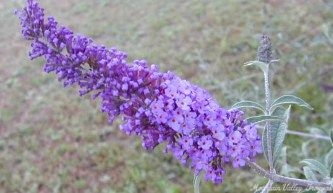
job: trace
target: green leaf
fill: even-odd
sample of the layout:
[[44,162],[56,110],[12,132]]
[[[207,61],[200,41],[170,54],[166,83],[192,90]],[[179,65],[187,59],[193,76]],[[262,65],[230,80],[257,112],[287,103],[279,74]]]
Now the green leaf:
[[280,154],[281,160],[283,164],[287,164],[288,163],[287,160],[287,146],[283,146],[285,147],[281,148],[281,153]]
[[312,169],[313,170],[319,172],[322,176],[327,177],[329,177],[330,173],[327,167],[320,162],[316,160],[312,159],[306,159],[302,161],[299,163],[306,165]]
[[333,145],[333,131],[330,132],[330,136],[332,147]]
[[278,158],[277,161],[281,167],[280,172],[280,174],[288,177],[293,170],[292,171],[291,165],[290,167],[287,161],[287,146],[285,146],[281,148],[279,160]]
[[279,117],[278,121],[274,121],[270,122],[271,134],[271,139],[268,139],[267,131],[267,127],[265,127],[265,128],[262,135],[262,139],[263,151],[266,158],[267,160],[268,156],[268,145],[270,144],[272,148],[272,155],[274,165],[276,165],[276,161],[278,158],[280,154],[281,148],[282,148],[284,139],[287,132],[289,115],[290,111],[290,105],[289,108],[285,109],[281,107],[276,108],[274,112],[272,114],[273,117]]
[[293,95],[284,95],[278,98],[273,102],[271,106],[270,111],[272,111],[277,107],[285,104],[289,104],[289,105],[293,104],[313,110],[313,108],[307,103],[302,99]]
[[324,158],[325,162],[325,165],[328,167],[330,167],[333,162],[333,149],[331,149],[325,156],[325,160]]
[[261,110],[264,114],[265,112],[265,110],[263,106],[255,102],[251,101],[242,101],[235,103],[232,107],[233,109],[242,108],[253,108]]
[[308,129],[311,134],[320,135],[326,135],[326,134],[323,128],[310,127],[312,128]]
[[303,167],[304,174],[306,178],[307,179],[313,181],[318,181],[314,172],[312,171],[310,167],[306,166]]
[[302,143],[301,149],[304,156],[307,157],[309,156],[309,151],[308,153],[309,147],[308,146],[310,145],[311,141],[306,141]]
[[268,69],[268,64],[264,63],[265,62],[255,61],[252,61],[245,63],[245,66],[256,66],[260,68],[264,73],[267,73]]
[[247,118],[246,120],[251,123],[257,123],[269,121],[274,121],[281,120],[281,118],[277,116],[265,115],[261,115],[259,116],[255,116]]
[[331,149],[325,156],[324,162],[325,160],[325,166],[329,169],[330,173],[330,177],[333,177],[333,149]]
[[267,127],[265,127],[262,133],[262,147],[265,159],[268,161],[268,141],[271,141],[266,139],[268,138],[267,136]]
[[[271,124],[272,130],[275,130],[275,138],[272,139],[276,142],[275,143],[273,150],[273,159],[274,163],[275,161],[279,156],[281,149],[283,145],[283,142],[285,138],[287,131],[288,127],[288,123],[290,112],[291,106],[289,106],[283,113],[283,117],[283,121],[277,122],[279,123],[274,122]],[[277,111],[272,114],[275,115],[274,113],[282,113]],[[275,114],[277,115],[275,116],[279,116],[279,114]]]
[[332,163],[329,168],[330,174],[330,176],[333,180],[333,163]]
[[328,40],[329,42],[329,43],[333,44],[333,38],[330,34],[330,29],[328,25],[326,24],[323,25],[323,30],[324,34]]

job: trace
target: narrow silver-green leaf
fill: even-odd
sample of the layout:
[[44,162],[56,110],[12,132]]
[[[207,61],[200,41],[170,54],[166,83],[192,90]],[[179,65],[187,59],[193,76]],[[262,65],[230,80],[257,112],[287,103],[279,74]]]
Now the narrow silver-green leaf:
[[285,176],[289,176],[290,170],[289,171],[289,166],[287,160],[287,146],[285,146],[281,148],[279,160],[278,158],[277,161],[281,167],[280,172],[280,174]]
[[262,147],[265,159],[268,161],[268,143],[271,143],[271,141],[267,140],[267,127],[265,127],[262,133]]
[[268,155],[268,146],[269,144],[272,148],[273,162],[275,166],[277,163],[278,158],[280,154],[281,148],[282,148],[284,139],[287,132],[289,115],[290,111],[290,107],[286,109],[282,107],[278,107],[273,111],[272,116],[274,117],[278,117],[278,119],[276,120],[270,121],[269,126],[270,124],[271,134],[271,138],[267,140],[267,127],[263,130],[262,137],[262,142],[263,152],[266,159],[267,159]]
[[324,162],[325,160],[325,165],[329,170],[331,179],[333,176],[333,149],[331,149],[325,156]]
[[301,148],[302,152],[305,157],[309,157],[309,151],[308,153],[309,147],[308,146],[310,145],[311,141],[306,141],[302,143]]
[[273,160],[274,164],[275,162],[278,158],[280,154],[281,149],[283,145],[283,142],[285,138],[287,131],[288,127],[288,123],[290,112],[291,106],[289,106],[285,111],[283,115],[283,120],[278,123],[274,123],[274,121],[271,125],[273,130],[274,129],[276,134],[274,139],[273,139],[275,142],[275,144],[273,148]]
[[255,102],[251,101],[242,101],[235,103],[232,107],[232,109],[243,108],[253,108],[261,110],[264,114],[265,112],[265,110],[263,106]]
[[271,106],[270,111],[272,111],[277,107],[282,105],[289,104],[289,105],[294,104],[302,107],[307,108],[311,110],[313,110],[313,108],[307,103],[302,99],[293,95],[284,95],[278,98],[273,102]]
[[[329,191],[324,188],[322,189],[318,188],[317,192],[314,193],[328,193],[332,191],[327,192]],[[311,191],[310,190],[310,192],[311,192]]]
[[333,149],[331,149],[325,156],[325,163],[326,167],[330,167],[333,162]]
[[312,159],[306,159],[302,161],[299,163],[306,165],[312,169],[313,170],[318,172],[324,177],[328,177],[330,176],[330,172],[327,167],[320,162],[316,160]]
[[316,176],[314,172],[312,171],[310,167],[306,166],[303,167],[304,174],[306,178],[307,179],[313,181],[318,181]]
[[261,115],[259,116],[255,116],[247,118],[246,120],[251,123],[257,123],[269,121],[274,121],[281,120],[281,118],[277,116],[265,115]]
[[308,129],[310,133],[310,134],[321,135],[326,135],[326,134],[323,128],[312,127]]
[[267,73],[268,69],[268,64],[264,63],[265,62],[255,61],[252,61],[245,63],[245,66],[256,66],[260,68],[264,73]]
[[330,29],[329,25],[325,24],[323,26],[323,30],[324,34],[329,42],[329,43],[333,44],[333,38],[330,34]]
[[333,131],[330,132],[330,136],[332,147],[333,145]]
[[287,164],[288,163],[287,160],[287,146],[285,146],[281,148],[280,158],[282,158],[280,160],[283,164]]
[[330,172],[330,176],[333,180],[333,149],[331,149],[325,156],[325,166],[327,167],[329,172]]
[[[268,130],[267,123],[262,133],[262,146],[264,155],[267,161],[268,161],[268,146],[269,144],[272,148],[273,151],[274,148],[275,142],[276,141],[272,140],[274,137],[275,139],[276,130],[271,129],[271,139],[270,139],[268,139],[268,135],[267,134]],[[275,117],[279,117],[279,120],[283,118],[282,117],[280,114],[277,116]],[[277,108],[280,109],[282,108]]]

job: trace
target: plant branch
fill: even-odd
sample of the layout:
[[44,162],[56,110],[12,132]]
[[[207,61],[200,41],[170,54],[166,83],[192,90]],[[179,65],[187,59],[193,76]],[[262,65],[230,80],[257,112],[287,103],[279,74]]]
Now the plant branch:
[[293,178],[280,175],[273,173],[267,171],[257,164],[253,162],[249,159],[247,159],[247,164],[256,172],[260,175],[271,180],[271,181],[276,182],[287,184],[293,184],[304,187],[315,187],[328,188],[332,188],[330,184],[329,183],[313,181],[301,179]]
[[306,133],[297,131],[289,130],[287,130],[287,134],[296,135],[298,136],[311,138],[324,140],[329,141],[330,141],[330,137],[317,134]]
[[[311,138],[321,140],[329,141],[331,140],[329,136],[326,136],[318,134],[307,133],[299,131],[289,130],[287,130],[287,134],[294,135],[302,137]],[[266,127],[260,126],[258,126],[259,129],[263,129]]]

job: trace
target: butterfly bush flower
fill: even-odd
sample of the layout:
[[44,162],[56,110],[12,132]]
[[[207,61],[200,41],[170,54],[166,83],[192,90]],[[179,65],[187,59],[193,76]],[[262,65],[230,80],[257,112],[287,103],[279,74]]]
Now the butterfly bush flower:
[[48,73],[54,72],[58,78],[65,86],[78,85],[80,96],[89,93],[94,97],[101,99],[101,111],[106,114],[111,123],[118,115],[124,120],[120,130],[129,135],[136,135],[142,137],[142,145],[146,150],[151,150],[161,143],[166,143],[166,152],[171,152],[180,163],[191,167],[195,174],[205,172],[205,178],[215,183],[221,183],[226,172],[226,166],[230,165],[236,168],[244,166],[246,158],[254,159],[257,154],[261,152],[261,144],[256,127],[245,120],[242,112],[238,110],[228,110],[219,106],[216,100],[205,90],[177,76],[171,72],[160,72],[156,65],[150,65],[144,60],[136,60],[129,62],[125,53],[116,49],[95,44],[91,39],[82,35],[74,34],[70,29],[60,26],[53,17],[45,18],[44,11],[35,0],[27,0],[27,6],[16,12],[21,21],[23,38],[32,41],[30,55],[31,60],[42,56],[45,60],[44,71]]

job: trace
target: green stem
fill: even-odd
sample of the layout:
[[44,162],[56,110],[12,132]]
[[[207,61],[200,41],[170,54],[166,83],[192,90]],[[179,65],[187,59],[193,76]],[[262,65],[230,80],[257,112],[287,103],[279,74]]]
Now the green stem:
[[193,183],[194,189],[194,193],[200,193],[200,185],[201,177],[200,172],[199,174],[194,176]]
[[[267,152],[268,160],[270,171],[271,173],[275,173],[274,165],[273,164],[272,145],[271,141],[272,141],[272,129],[270,124],[268,120],[265,125],[265,129],[267,129],[267,136],[266,134],[267,140]],[[270,110],[271,104],[271,99],[269,73],[269,64],[267,64],[267,67],[265,71],[264,72],[264,79],[265,95],[266,113],[264,114],[269,115],[271,114]]]
[[261,192],[262,193],[269,193],[269,192],[271,189],[274,183],[273,181],[269,179],[269,180]]

